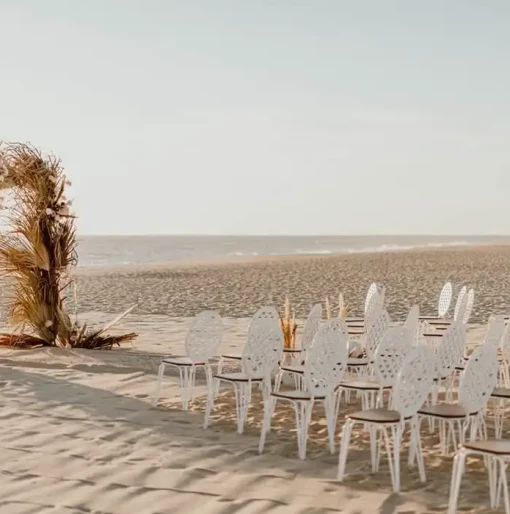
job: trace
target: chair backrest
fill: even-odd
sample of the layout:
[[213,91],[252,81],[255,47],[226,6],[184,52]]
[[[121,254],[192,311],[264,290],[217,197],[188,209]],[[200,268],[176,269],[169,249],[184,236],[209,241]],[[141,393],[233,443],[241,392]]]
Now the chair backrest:
[[271,307],[263,307],[255,314],[250,326],[247,339],[242,358],[242,363],[243,371],[251,378],[262,378],[269,379],[272,371],[282,358],[284,338],[280,325],[279,315],[275,308]]
[[497,356],[497,348],[491,345],[482,345],[475,349],[471,355],[461,376],[459,388],[459,404],[463,406],[467,410],[470,415],[484,410],[491,395],[498,382],[498,370],[499,366]]
[[187,333],[185,341],[185,350],[188,357],[194,362],[207,362],[217,354],[222,338],[224,330],[224,326],[221,316],[215,311],[208,310],[199,313],[192,320]]
[[332,318],[324,323],[320,328],[316,335],[312,346],[309,351],[305,365],[304,380],[306,390],[314,396],[329,394],[334,392],[334,390],[342,380],[347,367],[348,357],[348,345],[347,328],[344,322],[338,318]]
[[509,322],[506,327],[501,344],[501,348],[503,356],[503,357],[506,361],[510,361],[510,322]]
[[450,376],[454,373],[456,366],[459,365],[464,354],[466,335],[465,325],[458,320],[449,325],[445,331],[438,346],[435,358],[435,378],[445,378]]
[[420,345],[412,348],[402,363],[401,369],[398,374],[392,395],[392,408],[398,411],[403,419],[415,416],[418,411],[423,405],[433,387],[434,379],[433,366],[434,362],[432,349],[424,345]]
[[460,319],[459,316],[459,312],[462,306],[462,312],[464,312],[467,299],[465,298],[467,293],[467,287],[463,286],[460,291],[458,296],[457,299],[454,311],[454,320]]
[[419,305],[414,305],[410,310],[404,323],[404,327],[405,327],[412,333],[413,339],[419,330],[420,326],[419,313]]
[[438,301],[438,314],[439,318],[445,318],[449,310],[451,304],[453,289],[452,284],[449,280],[448,282],[446,282],[441,290]]
[[377,285],[374,281],[369,287],[365,300],[364,309],[365,316],[368,310],[370,302],[372,298],[378,291]]
[[498,351],[502,343],[505,332],[505,319],[503,315],[497,315],[495,316],[491,316],[488,322],[487,330],[484,341],[484,345],[492,346]]
[[302,339],[301,344],[301,349],[305,351],[311,346],[315,336],[319,328],[320,321],[322,320],[322,306],[320,303],[313,306],[307,318],[304,326]]
[[375,376],[382,387],[390,387],[394,386],[397,376],[407,355],[412,348],[412,342],[413,336],[411,331],[407,328],[403,326],[389,327],[379,345],[375,354],[374,369]]
[[390,324],[390,317],[385,309],[379,308],[367,322],[368,323],[365,329],[365,337],[364,344],[368,356],[372,361],[375,357],[375,354],[379,345],[389,328]]
[[462,318],[462,323],[467,324],[469,320],[473,310],[475,297],[475,293],[474,289],[470,289],[467,294],[466,297],[467,298],[465,307],[464,312]]

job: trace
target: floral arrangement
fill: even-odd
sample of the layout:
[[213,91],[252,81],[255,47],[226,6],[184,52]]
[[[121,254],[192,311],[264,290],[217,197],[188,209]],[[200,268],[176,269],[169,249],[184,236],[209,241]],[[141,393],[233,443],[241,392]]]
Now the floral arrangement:
[[283,333],[284,339],[284,347],[287,349],[294,349],[295,347],[297,326],[295,319],[295,312],[293,311],[291,316],[290,300],[286,297],[284,305],[284,312],[282,316],[280,313],[280,325]]
[[[347,315],[348,311],[348,305],[344,301],[343,294],[339,293],[337,310],[338,308],[338,317],[345,319]],[[331,305],[328,297],[326,297],[325,302],[326,315],[327,319],[331,319],[333,316]]]
[[2,144],[0,148],[0,190],[9,192],[9,204],[4,217],[8,230],[0,233],[0,278],[7,278],[12,283],[12,294],[7,297],[9,321],[17,327],[15,334],[0,334],[0,345],[27,347],[46,346],[93,348],[110,348],[115,344],[135,339],[136,333],[109,337],[103,330],[88,332],[86,326],[80,326],[76,320],[72,321],[66,310],[66,295],[75,286],[74,270],[77,263],[75,217],[71,212],[72,202],[66,198],[65,189],[71,184],[64,173],[59,160],[54,157],[43,157],[38,150],[27,144]]

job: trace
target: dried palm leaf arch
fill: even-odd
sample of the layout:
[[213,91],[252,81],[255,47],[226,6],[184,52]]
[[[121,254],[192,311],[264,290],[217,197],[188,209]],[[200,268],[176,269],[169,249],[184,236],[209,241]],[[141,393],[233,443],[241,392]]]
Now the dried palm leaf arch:
[[47,346],[93,348],[103,348],[134,339],[136,335],[107,336],[104,330],[88,331],[86,325],[80,326],[76,320],[72,320],[66,309],[66,295],[71,294],[74,281],[74,271],[78,261],[75,217],[71,212],[71,201],[66,198],[66,188],[70,183],[58,158],[53,156],[46,156],[29,144],[17,143],[0,143],[0,191],[9,193],[9,200],[0,237],[0,278],[9,282],[8,293],[4,299],[3,322],[7,321],[17,328],[12,334],[0,333],[0,345],[6,345],[26,347]]

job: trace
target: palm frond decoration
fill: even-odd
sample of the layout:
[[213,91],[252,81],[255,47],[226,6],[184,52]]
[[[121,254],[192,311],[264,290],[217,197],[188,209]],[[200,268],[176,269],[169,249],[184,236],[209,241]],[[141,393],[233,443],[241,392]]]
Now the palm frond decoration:
[[9,204],[5,218],[7,229],[0,234],[0,278],[12,281],[12,292],[8,299],[7,317],[11,323],[21,328],[21,332],[16,334],[0,334],[0,345],[14,346],[31,348],[37,346],[84,347],[91,348],[108,347],[135,338],[134,334],[113,337],[92,333],[76,337],[81,330],[76,321],[72,321],[65,308],[66,293],[72,291],[73,279],[73,270],[77,264],[75,217],[71,212],[71,202],[65,196],[66,186],[70,185],[59,159],[53,156],[43,156],[40,151],[28,144],[10,143],[0,145],[0,189],[9,191]]

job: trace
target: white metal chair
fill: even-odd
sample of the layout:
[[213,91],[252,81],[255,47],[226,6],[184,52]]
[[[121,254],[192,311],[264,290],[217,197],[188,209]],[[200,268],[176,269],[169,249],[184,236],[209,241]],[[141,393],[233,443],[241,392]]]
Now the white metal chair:
[[[450,439],[452,439],[453,447],[457,447],[457,440],[463,442],[466,430],[470,429],[470,440],[474,441],[479,435],[481,439],[486,439],[487,435],[484,414],[487,403],[497,383],[498,363],[496,350],[491,345],[483,345],[474,350],[469,359],[460,381],[458,404],[447,403],[425,406],[418,411],[420,417],[432,418],[439,421],[440,429],[440,442],[443,455],[448,453]],[[459,439],[455,438],[458,432]]]
[[338,318],[332,318],[323,324],[316,335],[306,361],[303,379],[304,385],[304,390],[297,389],[289,391],[274,391],[264,403],[264,419],[259,446],[259,453],[263,451],[266,435],[270,430],[271,422],[277,401],[283,401],[291,403],[295,410],[299,457],[303,460],[306,455],[307,435],[313,409],[315,402],[323,403],[327,422],[330,451],[334,454],[335,418],[335,404],[334,400],[335,388],[342,379],[347,366],[347,339],[345,322]]
[[301,351],[298,355],[300,362],[298,363],[293,362],[289,364],[285,363],[280,364],[280,368],[275,380],[275,390],[278,391],[280,387],[284,374],[287,373],[294,375],[299,383],[299,377],[303,375],[304,371],[304,365],[306,361],[307,352],[310,348],[319,329],[319,325],[322,319],[322,304],[317,304],[311,309],[304,326],[301,342]]
[[[462,319],[463,314],[459,319],[459,312],[462,312],[465,310],[467,303],[465,304],[463,303],[465,298],[467,294],[467,287],[463,286],[460,291],[458,295],[454,311],[454,320],[461,319]],[[461,307],[463,307],[462,311],[461,311]]]
[[504,335],[502,339],[501,346],[501,350],[500,375],[501,375],[504,387],[510,388],[510,323],[508,323],[505,330]]
[[374,376],[361,379],[350,380],[346,380],[340,383],[339,389],[338,400],[339,402],[342,391],[355,391],[362,395],[362,407],[364,410],[383,406],[383,391],[389,391],[391,396],[391,390],[395,384],[398,374],[405,359],[412,347],[412,333],[405,327],[401,326],[389,327],[382,337],[375,353],[373,368]]
[[[497,351],[499,350],[505,330],[505,320],[503,315],[499,315],[495,316],[490,316],[487,326],[487,331],[485,335],[483,344],[491,346]],[[457,371],[461,371],[465,368],[465,364],[463,363],[456,367]],[[465,357],[466,362],[469,357]]]
[[[225,363],[230,361],[235,362],[241,369],[242,365],[243,352],[229,352],[221,354],[217,367],[216,374],[222,374]],[[248,329],[248,333],[250,332],[250,328],[253,323],[258,319],[262,311],[264,310],[264,315],[268,315],[267,308],[262,308],[257,311],[250,322]],[[280,319],[277,311],[272,311],[272,316],[276,312],[278,323]]]
[[449,310],[451,303],[453,290],[452,283],[448,280],[443,286],[440,292],[438,303],[438,316],[423,316],[419,319],[426,320],[444,320]]
[[[365,324],[364,332],[360,339],[355,343],[366,351],[366,358],[348,358],[348,367],[349,371],[354,371],[359,376],[363,376],[368,374],[369,368],[375,357],[375,353],[380,342],[384,336],[390,325],[391,320],[386,310],[382,308],[378,302],[378,292],[371,298],[374,305],[373,309],[369,307]],[[350,350],[355,345],[350,345]]]
[[163,378],[167,366],[179,369],[182,398],[182,407],[184,411],[188,410],[189,402],[192,398],[192,394],[195,382],[196,369],[200,367],[204,368],[208,387],[211,383],[211,372],[210,361],[217,353],[223,334],[224,326],[220,315],[213,311],[202,311],[192,321],[187,333],[185,344],[186,357],[171,356],[163,359],[159,367],[156,393],[153,402],[153,406],[158,405]]
[[510,440],[496,440],[488,440],[472,442],[462,444],[456,453],[453,466],[448,514],[456,514],[462,476],[465,470],[465,461],[467,457],[475,455],[484,457],[487,465],[489,478],[490,506],[492,510],[499,507],[502,493],[504,498],[505,513],[510,514],[510,499],[509,490],[506,473],[510,459]]
[[412,341],[411,339],[410,344],[414,344],[418,342],[420,334],[421,323],[419,313],[419,305],[414,305],[410,310],[408,314],[404,323],[404,327],[406,327],[410,332],[412,336]]
[[370,303],[373,296],[377,293],[378,293],[378,287],[376,283],[374,282],[369,286],[366,297],[365,296],[364,311],[365,317],[369,307]]
[[280,325],[278,313],[273,307],[262,307],[256,314],[251,324],[242,358],[242,372],[216,374],[208,389],[208,394],[204,424],[204,428],[208,427],[211,411],[214,406],[214,396],[222,382],[230,384],[234,387],[236,402],[237,429],[239,434],[243,432],[251,399],[253,385],[261,386],[264,400],[268,398],[271,388],[271,374],[281,360],[283,351],[283,335]]
[[[373,474],[378,471],[380,458],[380,446],[384,443],[390,466],[390,471],[394,492],[400,492],[400,447],[405,426],[409,423],[411,430],[411,446],[409,463],[413,464],[417,460],[421,482],[426,481],[417,413],[429,393],[433,383],[431,350],[425,346],[421,345],[412,348],[403,363],[394,388],[391,407],[365,410],[347,416],[343,429],[339,457],[338,478],[341,482],[345,475],[346,464],[352,429],[354,425],[361,423],[367,427],[370,435],[370,442],[372,469]],[[380,432],[383,438],[378,438]]]
[[471,316],[473,310],[475,297],[475,293],[474,289],[470,289],[466,295],[467,299],[463,313],[462,318],[462,323],[467,324]]

